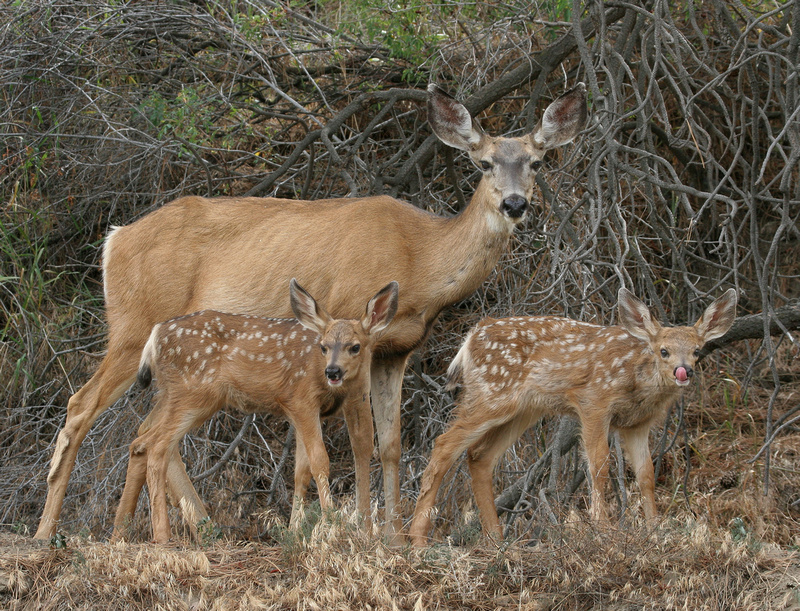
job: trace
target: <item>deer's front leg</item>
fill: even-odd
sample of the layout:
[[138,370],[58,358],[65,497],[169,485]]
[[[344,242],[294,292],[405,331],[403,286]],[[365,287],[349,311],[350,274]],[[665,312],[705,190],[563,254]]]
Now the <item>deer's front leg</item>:
[[649,448],[649,437],[650,423],[634,429],[620,430],[620,435],[629,460],[634,470],[641,494],[645,515],[647,522],[653,522],[657,516],[657,510],[655,502],[655,491],[654,470]]
[[587,422],[582,420],[582,434],[588,461],[591,480],[591,502],[590,515],[593,520],[601,522],[608,522],[608,513],[605,498],[605,491],[607,486],[609,465],[608,425],[600,422]]
[[354,456],[356,485],[356,509],[363,522],[369,529],[370,515],[370,463],[374,445],[374,430],[370,405],[369,388],[368,383],[361,391],[357,393],[344,404],[343,409],[348,428],[349,437]]
[[304,512],[305,499],[310,482],[312,478],[311,469],[304,445],[301,441],[299,436],[295,436],[295,457],[294,490],[292,507],[289,524],[291,528],[297,528],[301,522]]
[[301,507],[309,482],[309,474],[316,481],[321,508],[325,510],[329,509],[332,503],[329,482],[329,459],[323,443],[321,426],[318,414],[304,414],[291,420],[297,433],[297,443],[295,479],[295,497],[290,524],[295,524],[299,516],[297,510]]
[[371,374],[371,387],[372,405],[375,421],[383,471],[385,506],[385,533],[392,541],[402,528],[402,517],[399,510],[400,497],[399,466],[401,454],[401,426],[400,415],[402,382],[408,356],[404,355],[390,360],[373,360]]

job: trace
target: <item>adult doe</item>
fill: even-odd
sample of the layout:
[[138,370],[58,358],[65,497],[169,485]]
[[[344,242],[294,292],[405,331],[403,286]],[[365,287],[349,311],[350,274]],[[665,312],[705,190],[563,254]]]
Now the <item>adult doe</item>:
[[330,507],[329,462],[322,438],[320,418],[343,410],[355,459],[357,509],[364,519],[369,515],[369,466],[373,448],[373,426],[369,400],[371,355],[377,336],[391,321],[397,309],[398,283],[392,282],[372,297],[361,320],[333,319],[293,278],[290,285],[290,301],[296,319],[270,319],[205,310],[155,325],[141,356],[138,378],[146,386],[154,375],[159,393],[146,425],[131,445],[126,482],[115,521],[114,540],[124,536],[124,525],[133,516],[145,479],[149,490],[153,540],[166,543],[170,536],[166,497],[167,471],[171,457],[178,457],[178,446],[184,435],[227,405],[248,412],[272,412],[286,416],[296,428],[295,491],[291,522],[295,524],[312,475],[316,480],[322,508]]
[[707,308],[693,327],[662,327],[651,315],[647,307],[625,288],[618,293],[619,326],[601,326],[558,317],[523,317],[483,320],[471,331],[448,369],[448,386],[455,387],[460,379],[463,386],[456,415],[448,430],[438,437],[428,466],[425,470],[410,532],[414,545],[425,545],[431,522],[431,511],[444,475],[465,449],[474,495],[485,535],[502,537],[492,490],[492,472],[501,455],[530,427],[546,414],[570,414],[580,419],[591,479],[591,517],[596,520],[606,519],[607,511],[604,494],[608,477],[609,430],[618,431],[637,478],[647,520],[655,519],[654,472],[647,441],[651,427],[662,420],[689,382],[702,345],[725,334],[735,318],[736,292],[732,288]]
[[[263,198],[181,198],[110,234],[104,245],[103,266],[106,311],[109,327],[107,353],[95,374],[69,401],[65,423],[57,438],[48,477],[48,494],[36,537],[47,539],[54,534],[79,446],[101,412],[119,398],[135,380],[139,356],[155,323],[204,309],[277,317],[292,316],[284,287],[296,275],[336,318],[357,318],[368,298],[392,279],[399,282],[403,292],[396,318],[380,337],[373,353],[371,395],[383,470],[387,534],[398,531],[402,524],[397,509],[399,498],[400,424],[401,386],[408,357],[423,341],[441,310],[469,295],[480,286],[506,249],[514,228],[524,220],[534,192],[535,177],[546,151],[572,141],[585,125],[587,114],[585,87],[582,83],[548,105],[537,127],[527,135],[512,138],[488,136],[463,106],[432,84],[429,88],[428,120],[442,142],[467,152],[484,173],[467,208],[453,218],[440,217],[388,196],[310,201]],[[183,505],[195,503],[196,492],[179,464],[169,470],[170,485]],[[192,507],[195,515],[204,515],[202,504]]]

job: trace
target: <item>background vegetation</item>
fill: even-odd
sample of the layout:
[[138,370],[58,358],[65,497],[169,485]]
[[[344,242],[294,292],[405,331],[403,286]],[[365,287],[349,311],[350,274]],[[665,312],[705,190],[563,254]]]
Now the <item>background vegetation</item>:
[[[21,0],[0,5],[0,482],[0,524],[23,535],[35,526],[44,501],[48,463],[68,398],[90,377],[103,353],[105,336],[99,251],[109,226],[127,224],[182,194],[274,196],[306,199],[388,193],[443,216],[463,209],[480,174],[464,156],[438,143],[425,122],[425,85],[435,81],[456,95],[492,134],[523,134],[534,126],[547,103],[579,80],[588,84],[591,122],[576,143],[546,158],[535,212],[480,292],[444,313],[426,346],[413,358],[404,391],[402,484],[408,518],[433,440],[446,424],[453,400],[442,390],[442,375],[466,330],[483,316],[549,313],[612,324],[617,287],[624,284],[646,299],[665,322],[690,322],[723,290],[734,285],[740,292],[739,340],[710,354],[690,396],[653,435],[660,507],[679,521],[697,518],[725,540],[770,542],[786,550],[799,546],[798,324],[800,217],[800,2],[649,0],[645,3],[514,0],[505,3],[407,0],[319,0],[315,3],[220,0],[145,3],[116,0]],[[275,540],[263,512],[284,516],[290,507],[291,439],[284,422],[231,414],[218,415],[184,445],[184,457],[217,522],[211,534]],[[498,475],[509,536],[546,542],[550,529],[585,515],[585,471],[573,423],[553,420],[534,428],[505,458]],[[64,506],[62,532],[105,539],[121,489],[128,447],[149,399],[135,389],[100,418],[81,449]],[[476,539],[467,481],[459,467],[440,506],[440,532],[463,544]],[[328,423],[335,494],[347,499],[354,480],[342,421]],[[619,502],[626,506],[624,467],[617,470]],[[373,491],[378,496],[380,472],[374,462]],[[627,511],[622,520],[634,528],[636,511]]]

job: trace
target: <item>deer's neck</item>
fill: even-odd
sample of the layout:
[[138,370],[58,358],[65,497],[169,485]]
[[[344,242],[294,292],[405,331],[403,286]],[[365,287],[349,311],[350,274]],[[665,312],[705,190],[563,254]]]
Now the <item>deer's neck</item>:
[[507,247],[514,230],[515,224],[497,212],[489,198],[488,189],[481,183],[466,209],[456,216],[443,221],[440,234],[432,237],[437,243],[429,245],[431,252],[438,253],[430,268],[429,279],[438,286],[440,308],[465,298],[479,287],[494,268]]

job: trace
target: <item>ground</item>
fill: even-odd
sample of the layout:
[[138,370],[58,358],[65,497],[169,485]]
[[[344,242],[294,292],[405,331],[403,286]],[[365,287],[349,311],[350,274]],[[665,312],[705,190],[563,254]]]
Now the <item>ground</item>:
[[109,543],[74,537],[48,543],[0,531],[0,607],[10,609],[415,609],[675,609],[800,610],[800,555],[797,551],[710,529],[701,521],[681,525],[670,519],[653,531],[597,528],[581,520],[554,530],[535,546],[519,542],[499,547],[485,541],[468,549],[439,544],[425,550],[389,547],[334,517],[301,534],[282,530],[280,545],[237,541],[215,541],[208,545],[192,544]]

